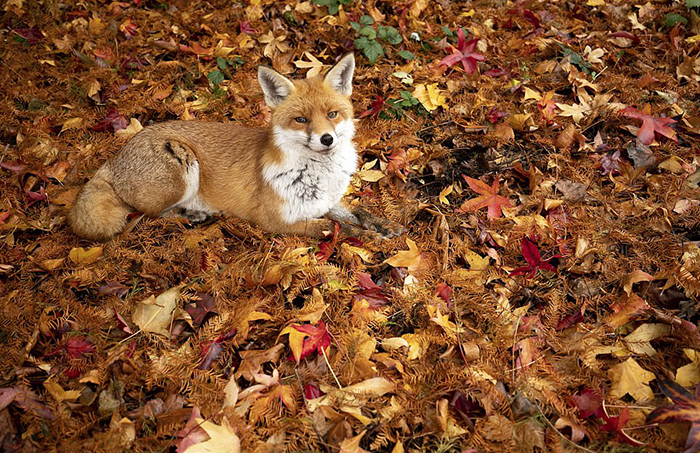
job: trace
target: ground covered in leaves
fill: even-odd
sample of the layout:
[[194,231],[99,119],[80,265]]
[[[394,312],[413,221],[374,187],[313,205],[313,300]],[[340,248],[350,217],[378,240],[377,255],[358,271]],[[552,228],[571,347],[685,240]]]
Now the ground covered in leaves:
[[[495,2],[314,0],[61,2],[57,0],[4,0],[2,5],[0,103],[0,448],[4,451],[214,451],[439,452],[700,451],[700,365],[697,303],[700,296],[699,118],[700,30],[696,2],[593,0]],[[407,226],[405,235],[379,243],[334,235],[325,240],[271,235],[231,217],[194,227],[179,219],[133,218],[125,234],[106,244],[88,243],[71,234],[64,219],[79,187],[142,126],[171,119],[205,119],[263,126],[270,117],[256,81],[256,65],[268,64],[292,78],[321,72],[349,51],[358,57],[354,91],[362,165],[348,190],[347,200]]]

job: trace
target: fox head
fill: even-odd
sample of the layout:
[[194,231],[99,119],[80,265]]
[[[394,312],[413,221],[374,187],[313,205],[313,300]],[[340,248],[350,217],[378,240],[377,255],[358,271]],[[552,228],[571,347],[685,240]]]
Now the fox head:
[[350,99],[355,63],[353,54],[348,54],[329,70],[324,77],[318,76],[310,78],[292,81],[269,67],[261,66],[258,72],[258,77],[267,105],[273,110],[271,124],[278,144],[320,154],[330,154],[341,144],[350,142],[354,136],[353,107]]

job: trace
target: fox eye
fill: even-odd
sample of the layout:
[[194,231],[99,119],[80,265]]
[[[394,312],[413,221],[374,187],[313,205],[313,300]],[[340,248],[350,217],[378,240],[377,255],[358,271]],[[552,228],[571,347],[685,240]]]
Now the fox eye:
[[327,114],[328,118],[333,119],[337,117],[338,112],[336,111],[332,111]]
[[296,117],[295,120],[298,123],[307,123],[307,118],[300,116],[298,117]]

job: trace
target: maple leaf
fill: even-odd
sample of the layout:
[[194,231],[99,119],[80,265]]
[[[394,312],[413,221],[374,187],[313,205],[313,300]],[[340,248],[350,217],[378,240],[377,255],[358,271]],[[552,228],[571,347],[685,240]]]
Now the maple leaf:
[[301,360],[309,355],[315,350],[319,354],[323,354],[326,349],[330,346],[331,341],[331,337],[324,322],[320,321],[316,326],[310,324],[302,325],[293,324],[285,328],[279,335],[289,334],[290,347],[294,358],[298,364]]
[[467,176],[463,174],[462,176],[472,190],[482,195],[467,201],[460,208],[462,211],[477,210],[487,206],[487,217],[490,219],[501,217],[503,207],[511,207],[510,201],[506,198],[498,195],[499,188],[500,184],[498,178],[494,179],[492,186],[489,186],[485,183],[479,180]]
[[223,350],[223,343],[236,335],[237,330],[233,330],[233,331],[220,335],[213,341],[203,345],[202,357],[202,361],[198,367],[201,370],[209,370],[214,361]]
[[603,413],[602,405],[604,397],[594,390],[585,387],[580,393],[580,395],[571,395],[571,402],[579,409],[579,417],[583,419],[588,417],[591,415],[595,415],[599,419]]
[[340,223],[334,220],[334,230],[323,240],[319,244],[319,250],[315,254],[318,261],[323,262],[327,261],[333,253],[338,240],[338,236],[340,229]]
[[687,390],[675,382],[666,379],[658,378],[658,383],[662,393],[670,399],[674,404],[659,407],[650,413],[645,421],[649,424],[656,423],[660,424],[686,422],[690,422],[691,426],[686,441],[684,453],[694,453],[700,451],[700,386],[696,387],[694,396]]
[[620,174],[620,167],[619,167],[621,160],[620,154],[621,154],[619,150],[617,150],[612,153],[601,157],[598,163],[598,169],[599,167],[603,176]]
[[536,274],[538,269],[551,271],[557,273],[556,267],[549,263],[551,259],[561,257],[558,255],[554,255],[553,257],[543,261],[538,247],[528,237],[524,237],[521,241],[521,251],[528,265],[513,270],[510,274],[511,276],[525,274],[526,278],[529,279],[533,278]]
[[104,120],[100,122],[91,128],[92,130],[105,132],[106,131],[115,132],[122,129],[126,129],[128,125],[126,118],[118,112],[116,108],[112,107],[108,112]]
[[643,111],[639,111],[633,107],[627,107],[621,110],[620,114],[630,118],[642,120],[642,125],[637,136],[640,142],[645,145],[652,143],[657,134],[677,142],[676,133],[669,125],[677,122],[670,118],[655,118],[650,115],[650,107],[647,103],[643,108]]
[[192,319],[193,325],[196,328],[202,325],[203,322],[210,317],[218,314],[215,299],[210,295],[205,293],[197,292],[196,296],[198,299],[195,303],[186,305],[185,309]]
[[375,100],[370,104],[370,108],[360,114],[358,118],[363,118],[369,116],[377,116],[381,111],[385,105],[386,101],[382,96],[376,96]]
[[382,288],[374,283],[370,274],[363,272],[358,272],[357,275],[359,291],[355,298],[357,300],[365,299],[369,303],[369,307],[373,309],[377,309],[389,303],[389,299],[384,293]]
[[439,107],[448,107],[445,103],[446,99],[442,94],[442,93],[437,87],[437,83],[427,85],[421,84],[417,84],[412,94],[414,98],[418,99],[423,107],[430,112],[434,111]]
[[456,48],[452,48],[453,53],[440,61],[438,64],[450,67],[460,62],[462,63],[465,71],[469,74],[473,74],[477,68],[477,61],[485,61],[485,56],[474,51],[479,39],[477,38],[466,41],[466,37],[462,28],[460,27],[457,32],[458,38],[458,43]]
[[240,33],[246,34],[251,36],[257,32],[251,25],[248,21],[240,21],[239,19],[239,25]]

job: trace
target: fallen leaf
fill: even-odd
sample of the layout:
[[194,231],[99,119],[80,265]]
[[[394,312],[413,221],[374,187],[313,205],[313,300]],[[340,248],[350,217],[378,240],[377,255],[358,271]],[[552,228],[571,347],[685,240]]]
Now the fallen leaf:
[[651,424],[656,423],[660,424],[686,422],[690,422],[691,426],[686,440],[684,453],[694,453],[700,451],[700,387],[697,387],[694,395],[684,388],[675,382],[664,379],[659,379],[658,382],[660,388],[664,395],[671,399],[673,404],[659,407],[653,411],[647,416],[646,423]]
[[136,304],[132,312],[132,321],[138,326],[141,331],[154,333],[169,337],[169,328],[173,319],[175,310],[180,297],[180,291],[179,287],[174,287],[162,293],[156,297],[152,296]]
[[93,247],[87,250],[81,247],[79,248],[73,248],[69,253],[69,257],[72,262],[76,264],[82,265],[86,265],[93,264],[97,262],[101,256],[103,251],[103,247]]
[[634,398],[637,402],[652,400],[654,395],[648,383],[656,378],[654,374],[642,368],[634,359],[630,357],[626,361],[614,366],[609,369],[608,374],[612,382],[610,393],[611,398],[620,399],[625,395],[628,394]]
[[394,267],[406,267],[409,272],[413,272],[421,268],[422,264],[422,260],[421,253],[415,242],[407,238],[406,242],[409,248],[409,251],[400,251],[392,257],[384,261],[385,264],[388,264]]
[[437,87],[437,82],[429,85],[421,84],[416,85],[412,95],[419,100],[425,109],[431,112],[435,110],[439,107],[447,107],[446,102],[445,104],[446,98],[442,94],[442,93]]
[[635,107],[627,107],[619,112],[622,115],[631,118],[642,120],[642,125],[637,136],[640,142],[646,146],[653,142],[657,134],[677,142],[675,130],[668,126],[677,122],[670,118],[655,118],[650,115],[650,107],[647,103],[640,112]]
[[472,190],[480,194],[479,197],[466,201],[460,208],[465,211],[477,210],[487,206],[487,217],[490,219],[501,217],[503,207],[511,207],[510,201],[506,198],[498,195],[499,189],[499,181],[496,177],[491,186],[479,180],[463,175],[462,176]]

